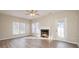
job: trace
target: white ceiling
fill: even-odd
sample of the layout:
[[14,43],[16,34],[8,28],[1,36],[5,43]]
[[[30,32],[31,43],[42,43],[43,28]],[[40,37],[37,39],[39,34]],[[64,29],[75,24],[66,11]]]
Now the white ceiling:
[[35,16],[33,17],[29,15],[26,15],[26,11],[24,10],[0,10],[0,14],[1,13],[13,16],[19,17],[27,19],[33,19],[47,15],[52,12],[50,11],[52,10],[38,10],[39,16]]

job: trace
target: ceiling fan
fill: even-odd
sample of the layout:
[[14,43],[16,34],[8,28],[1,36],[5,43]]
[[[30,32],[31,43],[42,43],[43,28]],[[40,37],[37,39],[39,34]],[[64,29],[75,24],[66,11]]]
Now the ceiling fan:
[[38,16],[39,14],[37,10],[26,10],[26,15],[34,16]]

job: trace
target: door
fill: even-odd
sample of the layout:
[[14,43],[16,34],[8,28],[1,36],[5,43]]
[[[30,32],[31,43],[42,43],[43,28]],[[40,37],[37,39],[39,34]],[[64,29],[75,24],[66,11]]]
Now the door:
[[56,23],[55,27],[56,27],[55,35],[55,39],[58,40],[65,40],[67,35],[67,23],[66,19],[59,19],[61,20],[57,20]]

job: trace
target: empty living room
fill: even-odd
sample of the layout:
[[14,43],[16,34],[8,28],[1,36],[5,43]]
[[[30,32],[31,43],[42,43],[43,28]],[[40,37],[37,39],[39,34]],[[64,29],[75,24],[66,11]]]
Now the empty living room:
[[79,11],[77,10],[0,10],[0,48],[78,48],[79,46],[79,24],[78,26],[79,22]]
[[79,27],[79,0],[0,0],[0,59],[79,59]]

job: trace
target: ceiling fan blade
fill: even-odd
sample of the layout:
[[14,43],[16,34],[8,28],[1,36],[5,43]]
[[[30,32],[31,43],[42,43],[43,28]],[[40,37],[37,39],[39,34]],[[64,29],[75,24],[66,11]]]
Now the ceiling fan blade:
[[39,11],[35,10],[32,12],[36,13]]
[[30,10],[26,10],[27,13],[32,13],[32,11]]

